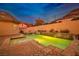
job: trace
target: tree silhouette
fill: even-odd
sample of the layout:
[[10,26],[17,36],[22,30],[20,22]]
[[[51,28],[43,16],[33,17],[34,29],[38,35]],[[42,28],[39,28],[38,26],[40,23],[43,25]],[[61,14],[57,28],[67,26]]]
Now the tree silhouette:
[[45,24],[44,20],[39,18],[40,19],[36,19],[35,24],[36,25],[41,25]]

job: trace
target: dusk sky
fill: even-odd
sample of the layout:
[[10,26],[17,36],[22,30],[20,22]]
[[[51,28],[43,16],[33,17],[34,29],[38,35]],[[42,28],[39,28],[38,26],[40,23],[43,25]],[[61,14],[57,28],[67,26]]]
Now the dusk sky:
[[8,12],[15,16],[17,19],[18,20],[24,21],[25,22],[34,23],[37,18],[41,18],[45,20],[43,21],[50,22],[54,20],[62,17],[67,14],[72,10],[78,8],[79,8],[79,4],[65,4],[61,3],[63,4],[57,3],[12,3],[14,4],[10,3],[3,3],[1,4],[0,2],[0,10],[3,10]]

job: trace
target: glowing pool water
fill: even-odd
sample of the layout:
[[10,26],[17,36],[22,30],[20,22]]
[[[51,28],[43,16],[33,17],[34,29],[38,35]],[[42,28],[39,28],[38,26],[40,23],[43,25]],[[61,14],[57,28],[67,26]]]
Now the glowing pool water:
[[69,46],[69,44],[73,41],[71,40],[64,39],[52,37],[43,35],[31,35],[28,37],[30,37],[39,43],[45,46],[51,45],[59,48],[64,49]]

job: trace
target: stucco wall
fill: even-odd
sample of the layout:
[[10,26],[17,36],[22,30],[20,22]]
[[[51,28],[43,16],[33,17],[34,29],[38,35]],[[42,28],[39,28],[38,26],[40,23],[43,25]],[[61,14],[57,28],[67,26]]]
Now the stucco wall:
[[0,22],[0,36],[5,35],[10,35],[15,34],[19,34],[19,29],[17,25],[13,23],[9,22]]
[[23,31],[27,32],[31,32],[29,31],[33,32],[39,30],[44,30],[48,31],[52,29],[60,31],[61,30],[68,29],[71,33],[75,34],[79,34],[79,20],[74,21],[70,21],[69,19],[67,20],[65,20],[60,23],[56,23],[45,25],[38,26],[26,28],[28,29]]

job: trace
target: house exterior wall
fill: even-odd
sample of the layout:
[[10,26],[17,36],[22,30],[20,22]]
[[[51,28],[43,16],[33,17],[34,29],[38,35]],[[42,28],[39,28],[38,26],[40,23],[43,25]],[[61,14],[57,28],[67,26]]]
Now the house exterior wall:
[[14,23],[10,22],[2,22],[1,20],[0,25],[0,36],[7,35],[19,34],[19,30],[18,26]]
[[28,32],[34,32],[38,30],[44,30],[48,31],[52,29],[59,31],[61,30],[65,30],[66,29],[70,31],[70,33],[75,34],[79,34],[79,20],[73,21],[68,20],[70,19],[66,20],[68,19],[64,20],[60,23],[56,23],[45,25],[36,26],[27,28],[28,29],[23,31]]

